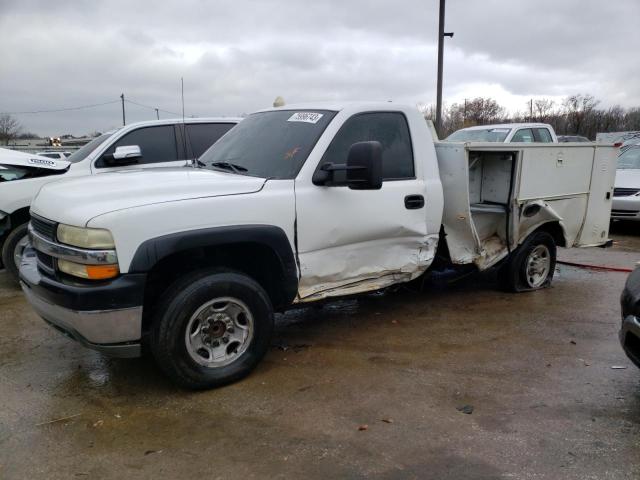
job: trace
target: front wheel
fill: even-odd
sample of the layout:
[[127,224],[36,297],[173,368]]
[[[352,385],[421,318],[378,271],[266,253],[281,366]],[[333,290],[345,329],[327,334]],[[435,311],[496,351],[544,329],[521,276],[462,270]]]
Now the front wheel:
[[529,291],[544,288],[550,285],[554,274],[556,262],[556,247],[554,239],[549,233],[542,231],[532,233],[517,250],[513,252],[507,261],[498,272],[500,282],[503,288],[508,291],[517,292]]
[[248,276],[235,272],[202,272],[191,274],[173,284],[167,291],[167,295],[157,309],[150,337],[150,347],[156,361],[162,370],[179,385],[189,388],[202,389],[217,387],[239,380],[251,372],[268,350],[273,329],[273,309],[268,296],[262,287]]
[[28,224],[24,223],[15,227],[7,237],[2,247],[2,262],[14,282],[18,285],[19,279],[19,269],[23,252],[29,242],[28,233]]

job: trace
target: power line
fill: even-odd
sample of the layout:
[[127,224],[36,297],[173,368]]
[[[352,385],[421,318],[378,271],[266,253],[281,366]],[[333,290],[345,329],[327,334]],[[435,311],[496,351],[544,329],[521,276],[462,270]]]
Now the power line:
[[178,117],[181,115],[178,113],[162,109],[148,105],[142,104],[125,98],[125,102],[133,104],[142,107],[170,114]]
[[7,115],[32,114],[48,113],[52,113],[68,111],[85,109],[97,107],[117,103],[121,100],[115,100],[113,101],[105,102],[96,104],[77,106],[58,109],[46,110],[31,111],[13,112],[0,112],[0,114]]

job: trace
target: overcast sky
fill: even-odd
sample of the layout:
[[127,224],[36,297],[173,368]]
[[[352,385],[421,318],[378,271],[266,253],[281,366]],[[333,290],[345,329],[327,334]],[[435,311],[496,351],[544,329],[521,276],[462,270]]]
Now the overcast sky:
[[[2,35],[2,55],[0,59],[0,113],[45,110],[117,101],[121,93],[133,101],[180,113],[180,76],[185,77],[185,114],[198,116],[237,115],[270,106],[276,96],[282,95],[287,103],[320,100],[390,100],[414,104],[435,102],[437,52],[438,0],[295,0],[65,1],[0,0],[0,31]],[[444,97],[446,104],[477,96],[492,96],[512,111],[523,110],[528,98],[547,97],[557,99],[572,93],[593,93],[605,105],[640,106],[640,0],[447,0],[447,30],[456,32],[454,38],[446,40]],[[26,129],[43,135],[80,134],[121,125],[120,105],[115,103],[90,109],[69,112],[15,115]],[[155,111],[127,103],[127,122],[155,118]],[[161,111],[161,117],[173,116]]]

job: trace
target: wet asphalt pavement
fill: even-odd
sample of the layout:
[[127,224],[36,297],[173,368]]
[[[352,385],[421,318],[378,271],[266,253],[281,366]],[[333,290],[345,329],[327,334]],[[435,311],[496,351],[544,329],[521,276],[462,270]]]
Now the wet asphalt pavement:
[[[619,296],[627,274],[586,270],[560,265],[552,288],[528,294],[501,293],[486,275],[418,291],[406,289],[291,311],[279,317],[272,349],[256,371],[242,382],[217,390],[196,393],[175,389],[148,360],[111,360],[77,345],[46,326],[28,307],[20,291],[10,286],[5,273],[0,271],[0,479],[245,478],[324,478],[543,479],[631,479],[640,478],[640,372],[625,357],[616,339],[620,321]],[[614,248],[562,251],[559,258],[600,264],[632,267],[640,258],[640,232],[615,226],[612,236],[616,241]]]

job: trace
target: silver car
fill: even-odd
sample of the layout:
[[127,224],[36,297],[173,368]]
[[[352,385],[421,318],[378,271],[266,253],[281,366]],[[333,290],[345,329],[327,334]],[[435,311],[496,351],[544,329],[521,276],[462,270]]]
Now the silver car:
[[631,220],[640,221],[640,144],[636,144],[626,149],[618,158],[618,163],[615,184],[611,218],[621,220]]

